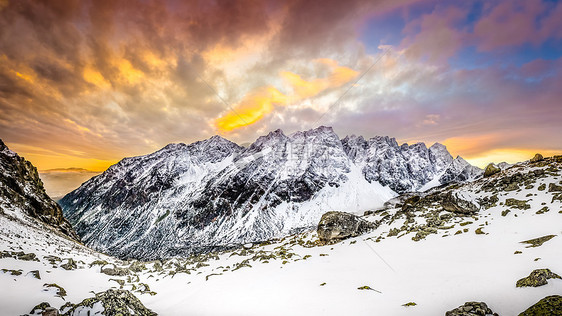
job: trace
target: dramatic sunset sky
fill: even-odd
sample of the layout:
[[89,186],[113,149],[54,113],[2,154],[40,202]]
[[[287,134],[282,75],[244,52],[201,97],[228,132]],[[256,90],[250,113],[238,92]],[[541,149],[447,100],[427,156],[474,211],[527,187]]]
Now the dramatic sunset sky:
[[0,0],[0,137],[12,149],[43,170],[58,168],[81,168],[100,172],[123,157],[150,153],[172,142],[191,142],[219,134],[242,145],[278,127],[289,133],[323,125],[332,126],[338,135],[393,136],[400,142],[442,142],[454,154],[482,167],[487,161],[521,161],[540,151],[544,156],[562,152],[562,2],[541,0],[503,1],[326,0],[322,1],[150,1]]

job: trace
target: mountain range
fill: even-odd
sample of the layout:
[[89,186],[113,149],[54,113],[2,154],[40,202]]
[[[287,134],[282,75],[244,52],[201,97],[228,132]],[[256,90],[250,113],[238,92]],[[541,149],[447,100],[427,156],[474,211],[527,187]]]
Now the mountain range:
[[350,212],[360,212],[382,206],[384,202],[400,193],[422,190],[448,183],[476,178],[483,172],[460,157],[454,159],[444,146],[437,143],[428,148],[422,143],[399,145],[394,138],[378,136],[367,140],[359,136],[350,136],[340,139],[331,128],[323,127],[286,135],[279,129],[259,138],[246,148],[218,136],[190,144],[171,144],[149,155],[125,158],[100,175],[94,177],[59,201],[65,214],[85,243],[92,248],[123,258],[154,259],[185,255],[281,237],[316,225],[322,214],[330,210],[344,210]]

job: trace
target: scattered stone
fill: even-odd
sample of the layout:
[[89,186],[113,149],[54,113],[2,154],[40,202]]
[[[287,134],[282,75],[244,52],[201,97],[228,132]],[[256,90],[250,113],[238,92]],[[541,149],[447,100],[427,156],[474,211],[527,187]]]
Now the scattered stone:
[[129,270],[133,272],[142,272],[143,270],[147,270],[147,269],[144,263],[138,261],[134,261],[129,267]]
[[512,198],[509,198],[505,200],[505,205],[520,209],[524,209],[525,210],[530,208],[530,205],[524,200],[520,200]]
[[536,214],[542,214],[548,212],[550,209],[546,206],[542,207],[538,212],[537,210]]
[[55,294],[55,296],[57,296],[64,299],[64,298],[67,294],[65,289],[55,283],[49,284],[47,284],[47,283],[42,286],[47,289],[44,290],[49,290],[50,288],[54,288],[56,289]]
[[550,183],[549,186],[548,192],[561,192],[562,190],[562,186],[558,185],[557,185],[554,183]]
[[103,267],[103,266],[108,265],[108,262],[104,260],[96,260],[89,264],[90,267],[97,265],[99,265]]
[[525,248],[537,247],[541,246],[544,243],[557,236],[555,235],[547,235],[545,236],[544,236],[528,240],[520,242],[521,243],[528,244],[530,245]]
[[33,270],[31,271],[27,274],[31,274],[34,278],[39,279],[41,279],[40,274],[38,270]]
[[414,302],[409,302],[404,304],[401,306],[408,307],[414,306],[418,305]]
[[455,235],[462,234],[462,231],[461,230],[457,230],[459,231],[455,232]]
[[514,254],[522,254],[522,252],[520,251],[515,251]]
[[546,185],[544,183],[542,184],[538,187],[539,192],[540,191],[544,191],[546,189]]
[[530,273],[530,275],[517,281],[516,283],[516,287],[536,287],[548,284],[548,279],[562,279],[560,276],[552,272],[548,269],[536,269]]
[[326,284],[326,282],[324,282],[319,285],[321,286],[325,286]]
[[355,237],[368,232],[377,227],[377,225],[367,221],[355,215],[343,212],[332,211],[324,214],[318,224],[317,231],[318,236],[321,243],[326,244],[337,242],[346,238]]
[[509,211],[511,210],[507,209],[503,211],[502,210],[501,216],[505,217],[506,216],[511,212]]
[[371,290],[379,293],[383,293],[379,291],[375,289],[374,289],[369,286],[364,285],[364,286],[359,287],[356,289],[361,290]]
[[52,307],[48,307],[42,312],[42,316],[58,316],[59,314],[58,310],[56,308]]
[[66,264],[61,265],[62,268],[66,270],[74,270],[78,267],[77,266],[76,262],[71,258],[66,259],[68,260]]
[[497,167],[492,163],[489,163],[485,169],[483,177],[489,177],[495,174],[500,172],[501,170],[501,169]]
[[214,276],[222,275],[222,273],[213,273],[208,275],[207,275],[205,279],[206,279],[207,282],[209,279],[209,277]]
[[34,307],[29,314],[42,313],[46,308],[50,307],[50,304],[47,302],[42,302]]
[[445,315],[448,316],[484,316],[491,315],[498,316],[498,314],[493,312],[487,305],[486,303],[482,302],[466,302],[465,304],[458,307],[450,311],[447,311]]
[[486,234],[482,231],[482,227],[480,227],[475,230],[475,234]]
[[540,315],[549,316],[562,316],[562,296],[558,295],[551,295],[553,296],[548,296],[542,299],[538,302],[533,305],[519,315],[520,316],[542,316]]
[[104,266],[102,267],[100,272],[107,275],[112,276],[125,276],[130,274],[130,273],[129,269],[125,268],[116,267],[115,265],[111,265],[114,267],[106,267]]

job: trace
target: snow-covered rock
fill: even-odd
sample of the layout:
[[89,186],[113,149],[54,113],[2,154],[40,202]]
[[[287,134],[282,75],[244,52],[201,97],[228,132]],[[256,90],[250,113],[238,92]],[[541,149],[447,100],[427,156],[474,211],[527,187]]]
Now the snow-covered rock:
[[330,210],[361,212],[382,206],[384,202],[402,192],[419,190],[429,183],[433,186],[471,179],[478,174],[478,170],[459,157],[454,160],[443,145],[435,144],[428,149],[423,143],[398,145],[395,139],[387,137],[376,137],[366,140],[361,137],[352,136],[340,139],[330,127],[320,127],[312,130],[285,135],[280,129],[259,138],[245,149],[219,136],[191,144],[171,144],[152,154],[124,159],[102,174],[91,179],[59,201],[66,215],[87,244],[95,249],[119,256],[149,259],[170,257],[281,237],[316,225],[322,214]]

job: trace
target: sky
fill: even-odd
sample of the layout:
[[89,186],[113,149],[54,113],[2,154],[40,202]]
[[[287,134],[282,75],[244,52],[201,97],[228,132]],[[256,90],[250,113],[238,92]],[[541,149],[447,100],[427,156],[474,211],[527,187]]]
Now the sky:
[[123,157],[147,154],[174,142],[190,143],[217,134],[240,144],[252,142],[259,136],[279,128],[288,133],[324,125],[333,127],[340,137],[353,134],[368,137],[387,134],[401,142],[443,142],[454,156],[459,155],[481,168],[491,161],[516,162],[530,158],[536,151],[545,155],[562,154],[562,4],[556,0],[494,1],[337,0],[239,1],[0,0],[0,137],[12,149],[32,162],[40,170],[58,169],[55,172],[100,172]]

